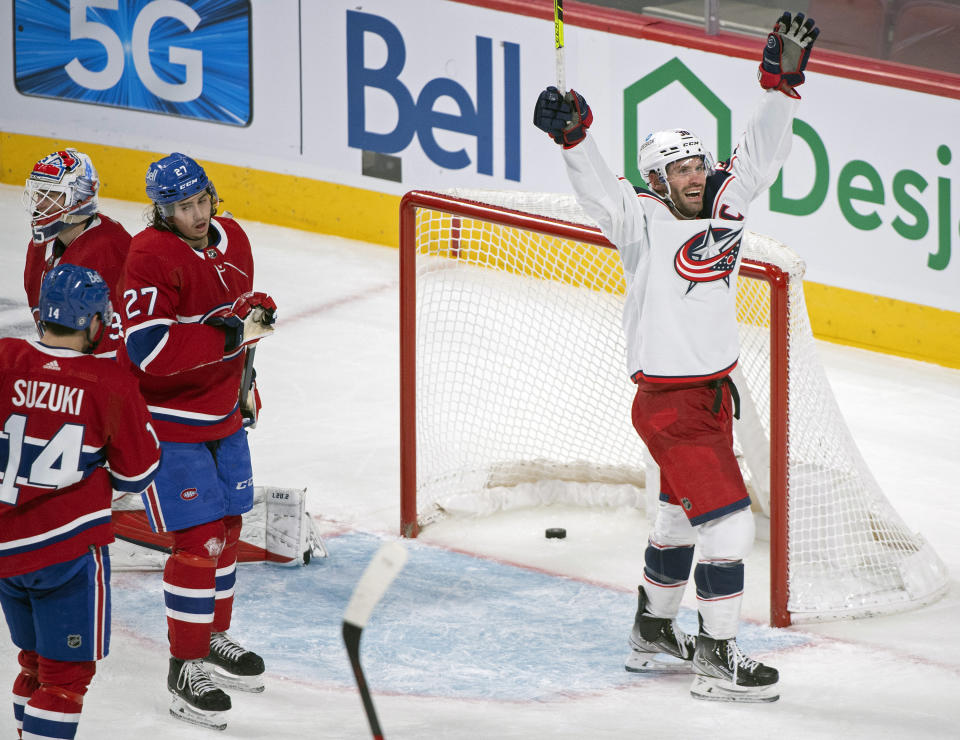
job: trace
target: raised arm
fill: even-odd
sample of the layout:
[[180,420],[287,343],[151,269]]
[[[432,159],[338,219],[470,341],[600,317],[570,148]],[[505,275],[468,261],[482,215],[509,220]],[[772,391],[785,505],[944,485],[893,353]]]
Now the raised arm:
[[627,179],[614,175],[607,165],[592,139],[586,135],[594,116],[584,98],[573,89],[562,96],[555,87],[548,87],[539,95],[534,112],[534,125],[547,133],[555,142],[563,147],[563,157],[569,178],[579,203],[586,213],[597,222],[604,236],[620,249],[624,260],[628,260],[633,247],[642,241],[645,221],[643,210],[637,205],[637,193]]
[[768,36],[763,52],[758,74],[759,83],[767,92],[753,113],[728,165],[756,196],[772,184],[789,153],[792,141],[792,123],[800,96],[795,89],[805,82],[804,70],[819,32],[813,20],[801,14],[783,13]]

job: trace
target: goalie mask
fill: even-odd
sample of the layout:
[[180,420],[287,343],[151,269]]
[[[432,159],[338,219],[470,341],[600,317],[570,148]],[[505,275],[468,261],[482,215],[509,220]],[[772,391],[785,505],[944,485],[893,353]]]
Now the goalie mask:
[[23,204],[31,215],[31,222],[34,244],[43,245],[53,241],[61,231],[70,225],[81,223],[96,213],[98,208],[99,177],[89,156],[71,148],[48,154],[36,163],[27,179],[23,197]]
[[706,151],[700,139],[690,132],[683,130],[665,130],[649,134],[641,144],[638,157],[640,173],[649,182],[649,172],[655,171],[667,190],[667,199],[670,200],[671,193],[666,170],[668,164],[694,156],[700,156],[708,173],[714,168],[713,157]]
[[172,217],[174,204],[205,191],[210,194],[212,207],[211,216],[215,214],[219,199],[214,186],[207,176],[202,166],[190,157],[178,152],[174,152],[149,166],[146,176],[146,193],[164,219]]

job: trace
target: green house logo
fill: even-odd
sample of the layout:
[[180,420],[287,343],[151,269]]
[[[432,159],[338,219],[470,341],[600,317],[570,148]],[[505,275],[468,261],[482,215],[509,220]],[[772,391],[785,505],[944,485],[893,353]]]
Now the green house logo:
[[674,82],[679,83],[716,120],[717,160],[722,161],[730,158],[732,147],[731,109],[682,62],[675,57],[629,86],[624,91],[624,174],[633,185],[646,187],[646,183],[639,170],[638,162],[639,132],[638,106]]
[[[791,188],[795,191],[798,174],[802,180],[806,173],[780,171],[769,191],[769,208],[771,212],[803,217],[815,215],[833,197],[845,223],[859,231],[870,232],[887,226],[897,237],[911,241],[927,240],[929,247],[926,264],[929,269],[942,272],[951,262],[952,239],[957,234],[957,223],[951,209],[951,179],[940,173],[936,178],[917,170],[903,169],[895,173],[884,172],[865,160],[854,159],[837,168],[837,162],[831,167],[827,144],[813,126],[795,117],[791,128],[797,146],[805,146],[813,161],[813,182],[806,193],[787,195]],[[731,156],[733,146],[731,109],[678,58],[675,57],[624,89],[624,159],[622,172],[634,186],[647,187],[638,167],[638,146],[649,129],[639,129],[641,105],[674,83],[679,84],[716,122],[717,159],[722,162]],[[945,143],[935,149],[936,162],[944,168],[953,162],[953,153]],[[900,211],[891,217],[882,215],[879,207],[896,205]],[[931,165],[929,156],[922,161],[925,168]],[[890,238],[890,233],[879,232],[879,238]],[[836,172],[835,181],[831,181],[831,172]]]

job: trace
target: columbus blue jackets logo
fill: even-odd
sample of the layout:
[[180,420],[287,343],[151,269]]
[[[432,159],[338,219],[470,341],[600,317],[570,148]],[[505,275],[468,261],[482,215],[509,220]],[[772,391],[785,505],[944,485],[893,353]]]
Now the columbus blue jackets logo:
[[687,293],[700,283],[723,280],[728,287],[731,273],[735,270],[742,240],[743,228],[727,228],[710,226],[706,230],[696,233],[685,242],[675,255],[675,269],[678,274],[689,282]]

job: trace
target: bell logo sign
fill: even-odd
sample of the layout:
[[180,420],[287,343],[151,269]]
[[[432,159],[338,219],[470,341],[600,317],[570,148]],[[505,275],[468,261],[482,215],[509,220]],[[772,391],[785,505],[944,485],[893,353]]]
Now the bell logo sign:
[[[472,161],[466,149],[449,150],[440,145],[435,135],[436,130],[451,131],[476,138],[476,172],[486,175],[494,175],[494,115],[493,40],[479,35],[475,38],[476,86],[472,92],[450,78],[438,77],[428,80],[416,96],[399,78],[406,62],[406,46],[399,28],[383,17],[357,11],[348,11],[346,29],[348,118],[348,145],[353,148],[385,154],[397,153],[406,149],[416,134],[424,154],[434,163],[442,168],[454,170],[466,168]],[[504,133],[503,172],[507,180],[520,181],[520,107],[519,44],[503,42],[503,71],[502,104]],[[378,133],[368,128],[366,97],[369,90],[377,90],[390,96],[396,107],[396,123],[388,133]],[[366,46],[369,37],[377,37],[386,48],[386,61],[378,69],[366,66]],[[434,110],[439,98],[448,98],[456,104],[458,114]]]

